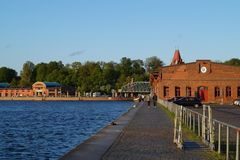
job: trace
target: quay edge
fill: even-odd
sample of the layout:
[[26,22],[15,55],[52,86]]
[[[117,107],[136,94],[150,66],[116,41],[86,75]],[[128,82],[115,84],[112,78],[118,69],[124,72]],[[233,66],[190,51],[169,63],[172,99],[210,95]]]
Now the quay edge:
[[117,138],[121,133],[124,127],[128,125],[128,124],[133,118],[139,108],[139,106],[136,107],[133,107],[129,109],[129,110],[114,121],[113,120],[114,124],[112,123],[108,125],[102,129],[94,135],[67,153],[62,157],[61,156],[60,160],[70,160],[89,159],[100,160],[104,154],[111,146]]

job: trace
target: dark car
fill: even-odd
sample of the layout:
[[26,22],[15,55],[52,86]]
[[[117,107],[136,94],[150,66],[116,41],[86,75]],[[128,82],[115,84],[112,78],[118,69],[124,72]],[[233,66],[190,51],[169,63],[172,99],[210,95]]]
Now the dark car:
[[170,99],[168,99],[169,102],[173,102],[182,98],[184,97],[174,97]]
[[173,103],[184,106],[193,106],[197,108],[197,107],[202,106],[202,104],[200,100],[201,99],[199,99],[195,97],[183,97],[177,100],[173,101]]

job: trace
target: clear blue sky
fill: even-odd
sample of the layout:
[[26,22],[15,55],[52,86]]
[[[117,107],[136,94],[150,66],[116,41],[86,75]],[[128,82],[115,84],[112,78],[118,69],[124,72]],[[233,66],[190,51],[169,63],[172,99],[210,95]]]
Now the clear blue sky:
[[151,56],[157,56],[169,65],[175,49],[179,47],[182,57],[185,62],[191,62],[197,59],[207,59],[224,61],[234,57],[240,58],[240,0],[201,0],[197,1],[193,0],[88,0],[0,0],[0,67],[5,66],[13,68],[19,72],[22,68],[22,64],[28,60],[35,63],[61,60],[64,64],[76,61],[84,62],[88,60],[93,61],[113,61],[118,62],[124,56],[134,59],[145,59]]

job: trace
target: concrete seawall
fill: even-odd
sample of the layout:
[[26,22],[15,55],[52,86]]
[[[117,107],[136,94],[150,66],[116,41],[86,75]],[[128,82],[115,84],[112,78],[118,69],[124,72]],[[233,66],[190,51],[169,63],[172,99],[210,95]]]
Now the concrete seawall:
[[100,131],[95,135],[81,144],[61,158],[63,160],[101,160],[126,160],[147,159],[156,160],[160,159],[165,160],[190,160],[188,159],[197,160],[216,160],[218,159],[204,144],[197,140],[192,140],[184,130],[183,132],[184,150],[180,150],[173,142],[173,123],[165,110],[162,106],[155,107],[149,106],[145,103],[141,103],[138,107],[132,109],[115,121],[116,125],[109,125]]
[[88,139],[72,150],[67,153],[61,158],[59,159],[63,160],[67,160],[92,159],[96,160],[101,159],[103,155],[111,146],[117,138],[121,134],[123,130],[133,118],[140,106],[136,107],[133,107],[127,112],[122,115],[117,119],[113,122],[102,129],[93,136]]
[[130,98],[126,98],[110,97],[0,97],[0,101],[2,100],[6,100],[10,101],[8,100],[19,101],[131,101],[134,99]]

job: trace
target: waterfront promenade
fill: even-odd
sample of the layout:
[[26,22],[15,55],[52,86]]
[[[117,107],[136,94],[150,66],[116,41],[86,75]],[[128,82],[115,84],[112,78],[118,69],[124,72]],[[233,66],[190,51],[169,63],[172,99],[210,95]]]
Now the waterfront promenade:
[[[129,124],[123,131],[121,135],[115,142],[111,148],[104,154],[103,159],[106,160],[110,160],[119,159],[124,160],[129,159],[136,160],[160,160],[189,160],[193,159],[195,160],[199,160],[214,159],[209,153],[210,151],[201,144],[194,142],[187,142],[192,145],[184,147],[190,147],[183,150],[177,149],[175,144],[173,144],[173,123],[170,119],[165,112],[162,107],[152,108],[154,107],[149,108],[145,106],[142,106]],[[185,137],[185,142],[189,140]]]
[[[186,160],[212,160],[216,159],[209,149],[199,142],[189,141],[188,137],[184,136],[185,146],[184,150],[177,149],[176,145],[173,142],[173,122],[167,114],[163,107],[158,106],[157,108],[152,107],[148,108],[145,103],[137,107],[137,109],[133,109],[136,113],[132,114],[132,117],[128,120],[128,124],[123,128],[112,144],[109,143],[107,148],[105,145],[105,152],[102,148],[102,156],[98,151],[96,146],[92,145],[92,147],[96,147],[96,153],[99,155],[94,157],[94,152],[90,153],[85,149],[90,149],[85,145],[81,145],[71,153],[66,155],[63,159],[84,159],[81,154],[84,149],[84,153],[88,159],[119,160]],[[99,144],[97,141],[97,143],[91,142],[93,144]]]

